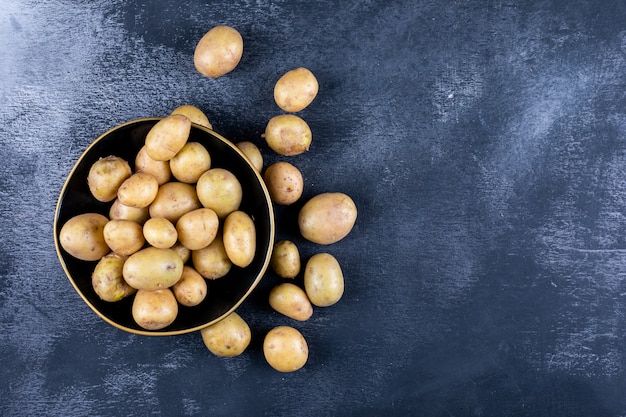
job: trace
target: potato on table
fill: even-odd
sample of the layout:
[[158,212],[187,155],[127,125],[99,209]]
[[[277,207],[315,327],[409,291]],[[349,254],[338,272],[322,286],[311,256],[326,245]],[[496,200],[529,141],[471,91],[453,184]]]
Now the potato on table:
[[313,305],[320,307],[325,307],[330,306],[338,302],[342,297],[344,290],[344,280],[342,270],[339,263],[335,257],[328,253],[319,253],[312,256],[308,261],[305,267],[304,276],[304,286],[306,294]]
[[299,112],[308,106],[314,99],[317,95],[319,87],[318,81],[312,72],[308,68],[300,67],[287,72],[276,82],[274,90],[274,96],[276,104],[283,110],[287,112]]
[[312,306],[304,290],[292,283],[285,282],[277,285],[270,291],[269,299],[269,303],[272,308],[278,312],[286,316],[299,321],[306,321],[312,316],[313,312]]
[[302,368],[307,363],[309,352],[307,342],[301,333],[295,328],[288,326],[278,326],[269,331],[264,338],[263,347],[263,352],[266,360],[271,367],[280,372],[292,372]]
[[302,174],[299,169],[290,163],[282,160],[271,165],[267,168],[263,177],[272,201],[281,205],[289,205],[294,203],[299,200],[303,192],[304,186],[304,182]]
[[312,133],[308,124],[301,118],[295,115],[289,114],[283,114],[271,118],[266,126],[264,135],[266,142],[271,149],[277,153],[284,156],[293,156],[301,154],[308,150],[312,141]]
[[347,236],[352,229],[356,221],[357,215],[357,209],[353,200],[347,195],[343,193],[322,193],[311,198],[301,209],[298,216],[298,223],[300,231],[303,237],[312,242],[327,245],[337,242]]
[[210,78],[217,78],[226,74],[234,70],[240,61],[243,53],[243,40],[241,34],[235,29],[226,25],[221,25],[213,28],[204,35],[197,44],[194,53],[194,64],[197,70],[203,75]]
[[217,356],[224,357],[233,357],[242,354],[248,346],[251,340],[251,332],[247,323],[235,311],[216,323],[201,329],[201,336],[207,349]]
[[282,240],[275,243],[274,246],[270,262],[270,266],[276,274],[283,278],[294,278],[299,274],[301,266],[301,261],[299,251],[295,243],[288,240]]

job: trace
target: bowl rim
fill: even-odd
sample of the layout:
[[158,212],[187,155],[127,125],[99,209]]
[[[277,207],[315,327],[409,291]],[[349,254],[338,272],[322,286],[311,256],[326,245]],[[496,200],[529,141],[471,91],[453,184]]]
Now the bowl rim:
[[[105,131],[89,144],[74,163],[71,169],[66,176],[58,197],[54,213],[53,226],[53,234],[56,253],[66,277],[84,302],[104,321],[116,328],[133,334],[149,336],[170,336],[191,333],[202,329],[218,322],[225,318],[236,310],[249,296],[258,285],[264,276],[269,266],[274,244],[269,245],[261,268],[248,289],[233,306],[221,315],[207,323],[189,328],[177,330],[154,331],[131,328],[120,324],[107,317],[96,308],[83,293],[73,279],[64,260],[59,240],[59,215],[63,198],[66,193],[68,185],[79,165],[86,156],[95,146],[112,132],[131,125],[146,122],[157,122],[165,117],[140,117],[117,125]],[[252,163],[246,155],[232,142],[212,129],[192,122],[194,128],[202,130],[223,142],[242,157],[256,177],[262,189],[268,209],[269,217],[269,242],[275,242],[275,218],[273,205],[266,185],[261,175],[254,167]]]

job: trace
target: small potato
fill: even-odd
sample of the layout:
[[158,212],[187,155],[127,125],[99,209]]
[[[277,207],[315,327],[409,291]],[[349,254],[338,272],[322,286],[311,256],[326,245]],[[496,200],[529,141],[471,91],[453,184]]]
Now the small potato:
[[148,154],[144,145],[137,154],[135,160],[135,172],[143,172],[151,175],[155,177],[159,185],[165,184],[166,182],[170,181],[172,173],[171,172],[169,161],[158,161],[151,158]]
[[127,206],[138,208],[148,207],[156,197],[159,187],[157,179],[152,175],[141,172],[136,172],[122,183],[118,190],[118,198],[121,203]]
[[169,288],[152,291],[138,290],[133,301],[132,308],[132,316],[136,323],[143,328],[149,330],[158,330],[166,327],[174,322],[178,314],[178,304],[172,292]]
[[188,140],[191,128],[191,121],[185,116],[181,114],[173,114],[162,119],[155,124],[146,135],[145,142],[146,153],[153,159],[159,161],[168,161],[179,152]]
[[191,122],[208,128],[213,129],[212,125],[209,120],[205,113],[197,107],[189,104],[185,104],[180,106],[173,110],[171,114],[181,114],[187,117]]
[[201,207],[201,204],[196,193],[194,185],[177,182],[169,182],[160,186],[156,196],[149,208],[150,217],[160,217],[165,218],[175,224],[181,216],[186,213]]
[[135,222],[139,224],[143,224],[150,216],[148,207],[139,208],[127,206],[121,203],[119,199],[115,199],[109,210],[109,218],[112,220],[127,220]]
[[145,242],[141,225],[135,222],[127,220],[110,220],[104,227],[103,232],[105,241],[111,250],[117,254],[123,256],[128,256],[136,252],[142,248]]
[[184,266],[181,278],[177,283],[173,285],[172,290],[177,300],[181,305],[189,307],[195,306],[201,303],[206,297],[208,290],[207,284],[204,278],[190,266]]
[[92,274],[92,286],[97,295],[103,300],[109,302],[115,302],[135,293],[136,289],[132,288],[124,281],[122,272],[124,263],[126,258],[115,254],[109,254],[100,259]]
[[308,106],[314,99],[318,93],[319,85],[317,79],[309,69],[300,67],[287,72],[276,82],[274,90],[274,96],[276,104],[283,110],[287,112],[297,112],[302,110]]
[[182,260],[177,253],[170,249],[164,249],[152,247],[148,247],[131,255],[126,261],[123,268],[123,276],[125,281],[134,288],[151,291],[170,287],[180,280],[183,270],[183,264]]
[[282,240],[275,243],[270,261],[270,265],[276,274],[283,278],[294,278],[299,274],[301,267],[301,261],[299,251],[296,245],[292,241],[286,240]]
[[228,274],[232,266],[232,263],[228,257],[225,250],[222,237],[219,233],[210,244],[204,248],[192,251],[191,254],[192,263],[195,269],[206,279],[214,280],[223,277]]
[[226,252],[229,258],[234,265],[244,268],[248,266],[254,258],[256,250],[256,230],[255,225],[252,219],[249,215],[242,211],[237,210],[229,214],[224,221],[223,226],[223,241]]
[[235,311],[216,323],[206,327],[200,330],[203,341],[208,350],[217,356],[222,357],[234,357],[243,353],[248,346],[251,340],[251,332],[247,323]]
[[338,302],[342,297],[344,290],[344,280],[342,271],[340,265],[335,257],[327,253],[320,253],[311,257],[306,265],[304,273],[304,287],[309,300],[314,305],[320,307],[325,307],[330,306]]
[[213,210],[206,208],[200,208],[187,213],[180,217],[176,224],[176,228],[179,240],[183,245],[191,250],[196,250],[201,249],[209,245],[215,238],[217,234],[219,226],[219,220],[217,215]]
[[153,247],[165,249],[173,247],[176,243],[178,239],[178,234],[174,224],[165,218],[155,218],[148,219],[143,226],[143,235],[148,243]]
[[295,203],[302,195],[304,187],[304,182],[303,177],[299,169],[288,162],[281,161],[273,164],[267,168],[263,177],[268,189],[272,201],[281,205],[289,205]]
[[110,249],[106,243],[104,237],[104,227],[109,221],[107,217],[97,213],[84,213],[71,218],[62,226],[59,236],[59,242],[62,248],[75,258],[86,261],[95,261],[99,260],[110,252]]
[[213,209],[221,220],[229,214],[239,208],[243,194],[241,184],[235,175],[231,172],[222,168],[212,168],[205,172],[198,180],[196,187],[196,192],[199,200],[203,207]]
[[127,161],[117,156],[110,156],[100,159],[93,164],[89,171],[87,179],[89,189],[92,194],[98,201],[107,202],[114,200],[117,196],[117,191],[121,184],[132,174],[131,169]]
[[286,156],[292,156],[301,154],[308,150],[312,141],[312,135],[311,130],[307,123],[301,118],[295,115],[289,114],[284,114],[272,117],[268,123],[265,130],[265,139],[269,147],[278,154]]
[[301,209],[298,216],[298,221],[299,229],[303,237],[312,242],[325,245],[337,242],[345,237],[352,229],[356,221],[357,215],[357,209],[355,203],[350,197],[343,193],[322,193],[310,199]]
[[249,141],[243,141],[235,144],[250,161],[257,172],[261,172],[263,168],[263,157],[258,147],[253,143]]
[[278,326],[269,331],[264,338],[263,347],[264,356],[269,365],[276,370],[280,372],[292,372],[302,368],[307,362],[309,353],[308,346],[304,337],[297,329],[289,326]]
[[272,308],[278,312],[286,316],[299,321],[305,321],[309,319],[313,312],[312,306],[304,290],[292,283],[285,282],[277,285],[270,291],[269,298],[269,303]]
[[182,259],[184,264],[186,264],[191,257],[191,250],[187,248],[179,242],[177,242],[171,249],[175,251],[181,258]]
[[196,46],[194,53],[194,67],[203,75],[210,78],[217,78],[226,74],[234,70],[240,61],[243,53],[243,40],[241,34],[235,29],[226,25],[221,25],[213,28],[206,33],[200,40]]
[[196,183],[200,176],[210,168],[211,164],[211,158],[209,153],[205,147],[201,144],[196,142],[187,142],[183,147],[169,162],[172,174],[178,181],[186,183]]

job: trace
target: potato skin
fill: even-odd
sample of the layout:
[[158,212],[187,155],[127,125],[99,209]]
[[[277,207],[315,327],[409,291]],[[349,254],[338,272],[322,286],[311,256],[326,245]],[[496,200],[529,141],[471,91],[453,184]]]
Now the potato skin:
[[89,171],[87,179],[88,186],[92,194],[98,201],[105,202],[109,202],[113,200],[117,197],[117,191],[120,185],[132,174],[130,166],[127,161],[119,157],[111,155],[107,157],[101,158],[92,165]]
[[176,252],[170,249],[164,249],[152,247],[148,247],[131,255],[126,261],[123,268],[123,276],[125,281],[134,288],[151,291],[170,287],[180,280],[183,270],[183,262]]
[[210,351],[215,355],[221,357],[234,357],[243,353],[248,346],[251,340],[251,331],[247,323],[235,311],[216,323],[206,327],[200,330],[201,336],[206,347]]
[[179,182],[169,182],[160,186],[156,196],[149,208],[149,213],[151,217],[162,217],[167,219],[175,224],[182,215],[193,210],[202,207],[193,185]]
[[132,315],[136,323],[143,328],[149,330],[158,330],[166,327],[174,322],[178,314],[178,304],[172,292],[168,287],[164,289],[150,291],[142,290],[138,290],[133,301],[132,308]]
[[205,113],[197,107],[190,104],[185,104],[178,107],[171,112],[171,114],[181,114],[187,117],[191,122],[208,128],[213,129],[212,125],[209,120]]
[[306,321],[312,316],[313,312],[312,306],[304,290],[292,283],[285,282],[277,285],[270,290],[269,299],[269,303],[272,308],[278,312],[286,316],[299,321]]
[[201,303],[205,298],[208,292],[208,287],[205,280],[196,270],[189,266],[185,265],[183,271],[181,278],[178,282],[171,287],[177,301],[182,305],[189,307],[195,306]]
[[212,168],[205,172],[198,180],[196,187],[197,196],[202,206],[214,210],[220,219],[224,218],[229,214],[239,208],[243,196],[242,187],[236,176],[228,170],[223,168]]
[[223,226],[223,241],[226,253],[233,264],[239,267],[244,268],[248,266],[254,258],[256,250],[256,230],[254,222],[249,215],[242,211],[237,210],[229,214],[224,221]]
[[263,168],[263,157],[258,147],[253,143],[249,141],[243,141],[235,144],[250,161],[257,172],[261,172]]
[[62,248],[72,256],[78,259],[86,261],[97,261],[110,252],[110,249],[106,243],[104,237],[104,227],[109,221],[107,217],[98,213],[83,213],[71,218],[62,226],[59,236],[59,242]]
[[273,202],[282,205],[289,205],[294,203],[299,200],[303,192],[304,186],[304,182],[303,177],[299,169],[290,163],[285,161],[280,161],[271,165],[267,168],[263,177]]
[[203,75],[210,78],[217,78],[226,74],[234,70],[240,61],[243,53],[243,40],[241,34],[235,29],[226,25],[221,25],[213,28],[204,35],[197,44],[194,53],[194,67]]
[[269,147],[275,152],[284,156],[293,156],[301,154],[309,150],[312,139],[312,133],[308,124],[301,118],[295,115],[289,114],[283,114],[272,117],[266,126],[265,133],[265,140]]
[[313,305],[320,307],[325,307],[330,306],[338,302],[341,298],[344,292],[344,277],[339,263],[335,257],[328,253],[319,253],[312,256],[307,262],[304,273],[304,287],[308,298]]
[[169,161],[171,173],[178,181],[186,183],[196,183],[200,176],[210,168],[211,164],[211,158],[209,153],[203,145],[197,142],[187,142],[179,152]]
[[136,252],[142,248],[145,242],[141,225],[135,222],[127,220],[110,220],[105,226],[103,230],[104,240],[112,251],[119,255],[128,256]]
[[154,160],[159,161],[168,161],[178,153],[186,143],[189,137],[191,126],[191,121],[185,116],[181,114],[173,114],[158,121],[150,130],[146,136],[145,141],[145,146],[147,154]]
[[150,216],[148,207],[139,208],[127,206],[121,203],[119,199],[115,199],[109,210],[109,218],[112,220],[126,220],[133,221],[140,224],[144,224],[148,220]]
[[153,217],[146,221],[142,231],[146,241],[152,246],[158,248],[162,248],[164,249],[173,247],[176,243],[178,238],[178,234],[174,224],[165,218]]
[[159,185],[165,184],[167,182],[171,180],[171,171],[169,161],[158,161],[151,158],[146,151],[146,147],[144,144],[138,152],[135,158],[135,172],[143,172],[151,175],[155,177]]
[[124,281],[122,273],[123,265],[126,258],[115,254],[108,254],[101,259],[96,266],[92,274],[92,286],[97,295],[103,300],[109,302],[115,302],[135,293],[136,289],[132,288]]
[[312,242],[325,245],[335,243],[347,236],[352,229],[356,221],[357,215],[357,209],[353,200],[347,195],[343,193],[322,193],[311,198],[301,209],[298,216],[298,223],[300,231],[303,237]]
[[191,259],[194,267],[205,279],[213,280],[221,278],[228,274],[233,265],[226,252],[221,234],[219,233],[207,247],[197,250],[191,251]]
[[319,87],[318,81],[312,72],[306,68],[300,67],[287,72],[276,82],[274,90],[274,96],[276,104],[283,110],[287,112],[299,112],[308,106],[314,99],[317,95]]
[[293,372],[302,368],[307,362],[309,353],[308,346],[304,337],[297,329],[289,326],[279,326],[272,329],[266,334],[263,344],[263,351],[265,359],[271,367],[280,372]]
[[187,213],[180,217],[176,224],[176,230],[178,233],[178,239],[183,245],[191,250],[196,250],[201,249],[209,245],[215,238],[217,234],[219,226],[219,220],[217,215],[213,210],[206,208],[200,208]]
[[283,278],[294,278],[299,274],[301,267],[301,261],[299,251],[296,245],[292,241],[286,240],[282,240],[275,243],[274,246],[270,262],[270,266],[276,274]]
[[136,172],[122,183],[118,190],[118,200],[124,205],[137,208],[144,208],[149,206],[155,198],[158,192],[159,187],[158,180],[153,176],[149,174],[141,172]]

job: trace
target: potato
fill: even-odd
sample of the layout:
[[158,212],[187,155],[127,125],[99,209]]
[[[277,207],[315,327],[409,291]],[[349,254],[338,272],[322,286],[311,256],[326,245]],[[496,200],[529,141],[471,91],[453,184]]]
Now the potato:
[[131,255],[126,261],[123,268],[123,276],[125,281],[134,288],[144,290],[151,291],[170,287],[180,280],[183,270],[183,262],[176,252],[170,249],[165,249],[152,247],[148,247]]
[[59,242],[62,248],[72,256],[78,259],[86,261],[96,261],[109,253],[110,249],[106,243],[104,237],[104,228],[109,220],[104,215],[96,213],[82,213],[71,218],[62,226],[59,236]]
[[165,184],[166,182],[170,181],[172,175],[169,161],[158,161],[151,158],[148,154],[145,145],[140,149],[135,158],[135,172],[143,172],[151,175],[155,177],[159,185]]
[[92,194],[98,201],[107,202],[114,200],[117,196],[117,191],[120,185],[132,174],[131,169],[127,161],[117,156],[109,156],[100,159],[93,164],[89,171],[87,179],[88,186]]
[[143,227],[143,235],[145,239],[151,246],[164,249],[173,247],[177,242],[178,238],[178,234],[174,224],[165,218],[161,218],[153,217],[146,221]]
[[248,266],[254,258],[256,250],[256,230],[254,222],[249,215],[242,211],[237,210],[229,214],[224,221],[223,226],[223,241],[226,253],[233,264],[243,268]]
[[155,124],[146,135],[145,142],[146,153],[153,159],[159,161],[168,161],[180,151],[187,141],[189,137],[191,126],[191,121],[185,116],[181,114],[173,114],[162,119]]
[[286,240],[282,240],[275,243],[271,257],[270,265],[276,274],[283,278],[294,278],[299,274],[301,267],[301,261],[299,251],[296,245],[292,241]]
[[127,220],[135,222],[139,224],[143,224],[150,216],[148,207],[144,207],[140,208],[127,206],[121,203],[119,199],[115,199],[109,210],[109,218],[112,220]]
[[289,114],[283,114],[271,118],[266,126],[264,137],[269,147],[278,154],[286,156],[292,156],[301,154],[309,150],[312,139],[312,133],[308,124],[301,118],[295,115]]
[[124,263],[126,258],[115,254],[109,254],[100,259],[92,274],[92,286],[97,295],[103,300],[109,302],[115,302],[135,293],[137,291],[124,281],[122,273]]
[[232,312],[228,316],[217,322],[200,330],[201,336],[204,343],[208,350],[217,356],[224,357],[234,357],[243,353],[250,343],[251,339],[251,332],[247,323],[236,312]]
[[169,162],[172,174],[178,181],[186,183],[196,183],[200,176],[210,168],[211,164],[211,158],[209,153],[205,147],[201,144],[196,142],[187,142],[183,147]]
[[181,258],[182,259],[184,264],[186,264],[191,257],[191,250],[186,247],[179,242],[177,242],[171,249],[175,251]]
[[342,270],[339,263],[335,257],[328,253],[319,253],[312,256],[307,263],[304,272],[304,288],[310,302],[314,305],[320,307],[325,307],[330,306],[338,302],[342,297],[344,290],[344,280]]
[[192,263],[195,269],[206,279],[214,280],[223,277],[228,274],[232,266],[232,263],[228,257],[225,250],[223,240],[221,234],[218,233],[214,240],[207,247],[197,250],[192,250],[191,255]]
[[217,78],[231,72],[239,63],[243,53],[243,40],[241,34],[235,29],[226,25],[221,25],[213,28],[206,33],[200,40],[196,46],[194,53],[194,67],[203,75],[210,78]]
[[135,222],[127,220],[110,220],[105,226],[103,230],[104,240],[112,251],[119,255],[126,256],[133,254],[142,248],[145,242],[141,225]]
[[208,290],[207,284],[205,280],[196,270],[189,266],[185,265],[183,269],[183,272],[180,280],[171,287],[176,299],[181,305],[189,307],[195,306],[201,303],[206,297]]
[[178,314],[178,304],[172,292],[168,287],[163,289],[152,291],[138,290],[133,301],[132,308],[132,316],[136,323],[143,328],[149,330],[158,330],[166,327],[174,322]]
[[216,213],[212,210],[207,208],[199,208],[183,215],[176,223],[176,229],[178,233],[178,239],[183,245],[191,250],[196,250],[201,249],[209,245],[215,238],[217,234],[219,226],[219,220]]
[[118,190],[118,198],[121,203],[127,206],[139,208],[147,207],[152,203],[156,196],[159,188],[158,180],[153,176],[149,174],[141,172],[136,172],[122,183]]
[[279,326],[272,329],[266,334],[263,344],[263,351],[265,359],[271,367],[280,372],[292,372],[302,368],[307,362],[309,353],[308,346],[304,337],[297,329],[289,326]]
[[347,194],[335,192],[336,193],[324,193],[317,195],[309,200],[301,209],[298,216],[298,221],[299,229],[303,237],[312,242],[325,245],[337,242],[345,237],[352,229],[356,221],[357,215],[357,209],[353,200]]
[[151,217],[160,217],[165,218],[175,224],[181,216],[186,213],[201,207],[201,204],[196,193],[194,185],[177,182],[169,182],[160,186],[156,196],[149,208],[149,213]]
[[257,172],[261,172],[263,168],[263,157],[258,147],[253,143],[249,141],[243,141],[235,144],[250,161]]
[[306,68],[300,67],[287,72],[276,82],[274,90],[274,96],[276,104],[283,110],[287,112],[297,112],[302,110],[308,106],[314,99],[318,93],[319,85],[317,80],[313,73]]
[[313,308],[304,290],[292,283],[285,282],[277,285],[270,290],[269,299],[269,303],[272,308],[278,312],[286,316],[299,321],[305,321],[309,319],[313,313]]
[[198,180],[196,187],[197,196],[203,207],[213,209],[221,220],[229,214],[239,208],[242,198],[242,188],[240,183],[236,176],[231,172],[223,168],[212,168],[205,172]]
[[263,177],[272,201],[281,205],[289,205],[295,203],[301,196],[303,192],[304,184],[303,176],[298,168],[288,162],[280,161],[271,165],[267,168]]
[[205,113],[197,107],[189,104],[185,104],[178,107],[171,112],[171,114],[181,114],[187,117],[191,122],[208,128],[213,129],[212,125],[209,120]]

